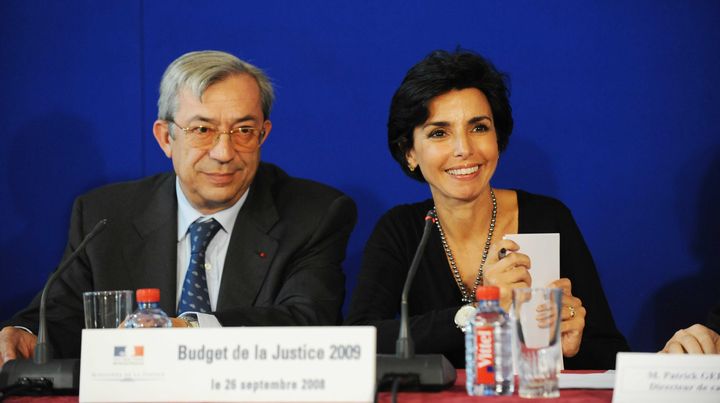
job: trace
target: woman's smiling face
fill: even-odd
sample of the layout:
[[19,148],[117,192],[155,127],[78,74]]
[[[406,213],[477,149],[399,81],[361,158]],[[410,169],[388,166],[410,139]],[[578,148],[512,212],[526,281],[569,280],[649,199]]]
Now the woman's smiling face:
[[486,96],[477,88],[468,88],[460,90],[453,90],[433,98],[428,106],[429,115],[427,121],[413,129],[413,146],[407,153],[408,166],[419,168],[429,185],[436,204],[452,203],[460,201],[471,201],[488,192],[490,180],[495,171],[499,156],[497,140],[492,111]]

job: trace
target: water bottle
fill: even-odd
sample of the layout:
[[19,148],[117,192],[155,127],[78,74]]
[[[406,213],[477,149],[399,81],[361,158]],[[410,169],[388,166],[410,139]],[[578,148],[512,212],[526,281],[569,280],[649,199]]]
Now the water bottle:
[[511,324],[508,315],[499,305],[499,288],[495,287],[485,286],[477,288],[476,295],[478,304],[476,312],[467,325],[465,334],[466,346],[466,388],[469,396],[511,395],[514,390],[514,379],[512,359],[512,341]]
[[149,288],[147,289],[138,289],[136,292],[136,298],[138,305],[138,309],[129,316],[125,322],[125,328],[135,328],[172,327],[171,319],[168,316],[159,306],[160,296],[160,290],[156,288]]

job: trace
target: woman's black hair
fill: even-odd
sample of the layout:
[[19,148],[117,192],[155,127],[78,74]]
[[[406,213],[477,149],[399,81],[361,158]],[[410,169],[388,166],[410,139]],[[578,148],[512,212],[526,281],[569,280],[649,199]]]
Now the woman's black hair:
[[437,49],[410,69],[392,98],[388,122],[388,145],[393,158],[398,162],[405,173],[414,179],[425,182],[419,168],[412,172],[407,165],[406,154],[413,146],[413,132],[416,127],[424,123],[429,115],[428,106],[432,99],[449,91],[476,88],[486,96],[492,111],[497,138],[498,148],[501,153],[506,148],[513,128],[513,121],[506,75],[498,71],[491,62],[480,55],[466,50],[458,50],[453,53]]

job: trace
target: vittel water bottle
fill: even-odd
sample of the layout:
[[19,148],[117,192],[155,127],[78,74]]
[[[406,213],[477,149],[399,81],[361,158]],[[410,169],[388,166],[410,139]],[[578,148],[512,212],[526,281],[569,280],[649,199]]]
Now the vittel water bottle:
[[165,327],[172,327],[171,319],[168,316],[159,306],[160,296],[160,290],[156,288],[151,288],[147,289],[138,289],[136,292],[136,298],[138,305],[138,309],[129,316],[125,322],[125,328],[142,328]]
[[514,392],[514,382],[512,358],[512,340],[511,325],[508,315],[499,305],[499,288],[495,287],[485,286],[477,288],[476,296],[478,301],[478,306],[476,312],[467,326],[465,335],[466,341],[466,385],[468,396],[509,395]]

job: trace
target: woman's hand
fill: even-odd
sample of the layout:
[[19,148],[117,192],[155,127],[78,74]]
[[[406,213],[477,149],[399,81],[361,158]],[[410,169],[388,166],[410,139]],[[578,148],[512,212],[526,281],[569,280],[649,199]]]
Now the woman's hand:
[[[502,240],[491,245],[485,265],[483,276],[483,285],[496,286],[500,288],[500,305],[508,313],[512,300],[512,289],[517,288],[531,287],[531,278],[528,270],[530,269],[530,260],[527,255],[517,252],[519,245],[513,241],[509,240]],[[501,249],[512,252],[503,258],[499,258],[498,254]]]
[[586,310],[582,305],[582,301],[578,298],[573,296],[571,290],[571,281],[567,278],[562,278],[548,284],[548,287],[555,288],[560,288],[562,291],[562,300],[561,315],[562,321],[560,325],[562,349],[563,356],[568,357],[574,357],[579,351],[585,323]]

